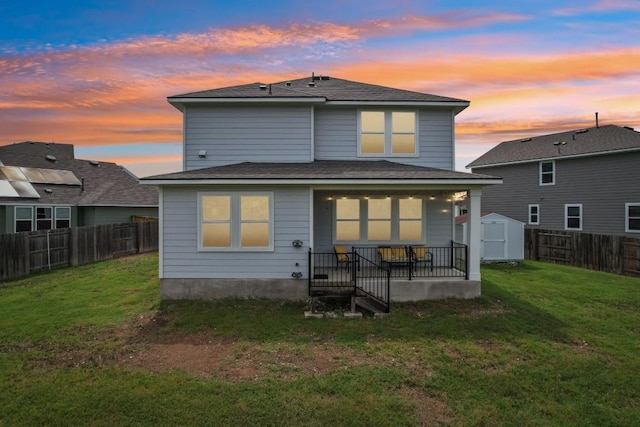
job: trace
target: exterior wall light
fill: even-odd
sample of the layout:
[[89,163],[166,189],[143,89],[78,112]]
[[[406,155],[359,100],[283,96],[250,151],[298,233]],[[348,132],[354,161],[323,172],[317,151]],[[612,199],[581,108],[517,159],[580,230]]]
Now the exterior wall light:
[[295,240],[292,242],[292,246],[298,248],[302,247],[303,246],[303,242],[300,240]]

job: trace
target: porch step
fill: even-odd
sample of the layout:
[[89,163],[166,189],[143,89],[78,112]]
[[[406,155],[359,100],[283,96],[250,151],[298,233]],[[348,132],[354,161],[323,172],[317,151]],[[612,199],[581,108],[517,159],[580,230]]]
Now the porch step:
[[386,306],[377,300],[367,296],[362,296],[354,298],[356,305],[372,313],[386,313]]

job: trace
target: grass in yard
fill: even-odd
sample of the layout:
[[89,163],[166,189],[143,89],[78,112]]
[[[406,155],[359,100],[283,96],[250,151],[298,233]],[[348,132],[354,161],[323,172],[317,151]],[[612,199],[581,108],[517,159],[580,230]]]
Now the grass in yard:
[[473,300],[446,300],[392,305],[392,314],[385,318],[304,320],[306,304],[252,300],[201,301],[158,303],[157,256],[148,255],[44,274],[0,286],[0,384],[0,425],[356,425],[640,425],[640,280],[530,261],[520,266],[494,265],[483,266],[483,297]]

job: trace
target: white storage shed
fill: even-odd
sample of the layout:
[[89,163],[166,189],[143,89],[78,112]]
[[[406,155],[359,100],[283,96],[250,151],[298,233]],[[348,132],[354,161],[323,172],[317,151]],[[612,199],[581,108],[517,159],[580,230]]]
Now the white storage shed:
[[[522,261],[524,258],[524,223],[497,213],[483,213],[481,215],[481,239],[480,252],[482,261]],[[467,215],[461,215],[456,217],[455,234],[455,240],[460,243],[467,244]]]

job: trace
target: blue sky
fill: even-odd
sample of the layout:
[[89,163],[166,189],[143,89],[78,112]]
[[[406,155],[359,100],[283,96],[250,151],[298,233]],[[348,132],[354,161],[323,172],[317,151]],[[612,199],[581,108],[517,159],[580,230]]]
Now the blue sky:
[[602,123],[640,127],[640,2],[630,0],[481,2],[325,0],[321,2],[280,1],[262,2],[234,1],[103,1],[58,1],[6,2],[0,5],[0,79],[4,86],[0,96],[0,145],[29,140],[75,144],[77,157],[119,162],[140,176],[178,170],[181,165],[181,115],[166,102],[167,95],[258,81],[271,82],[300,77],[314,73],[471,100],[471,106],[457,117],[457,166],[458,170],[502,140],[592,126],[596,110]]

